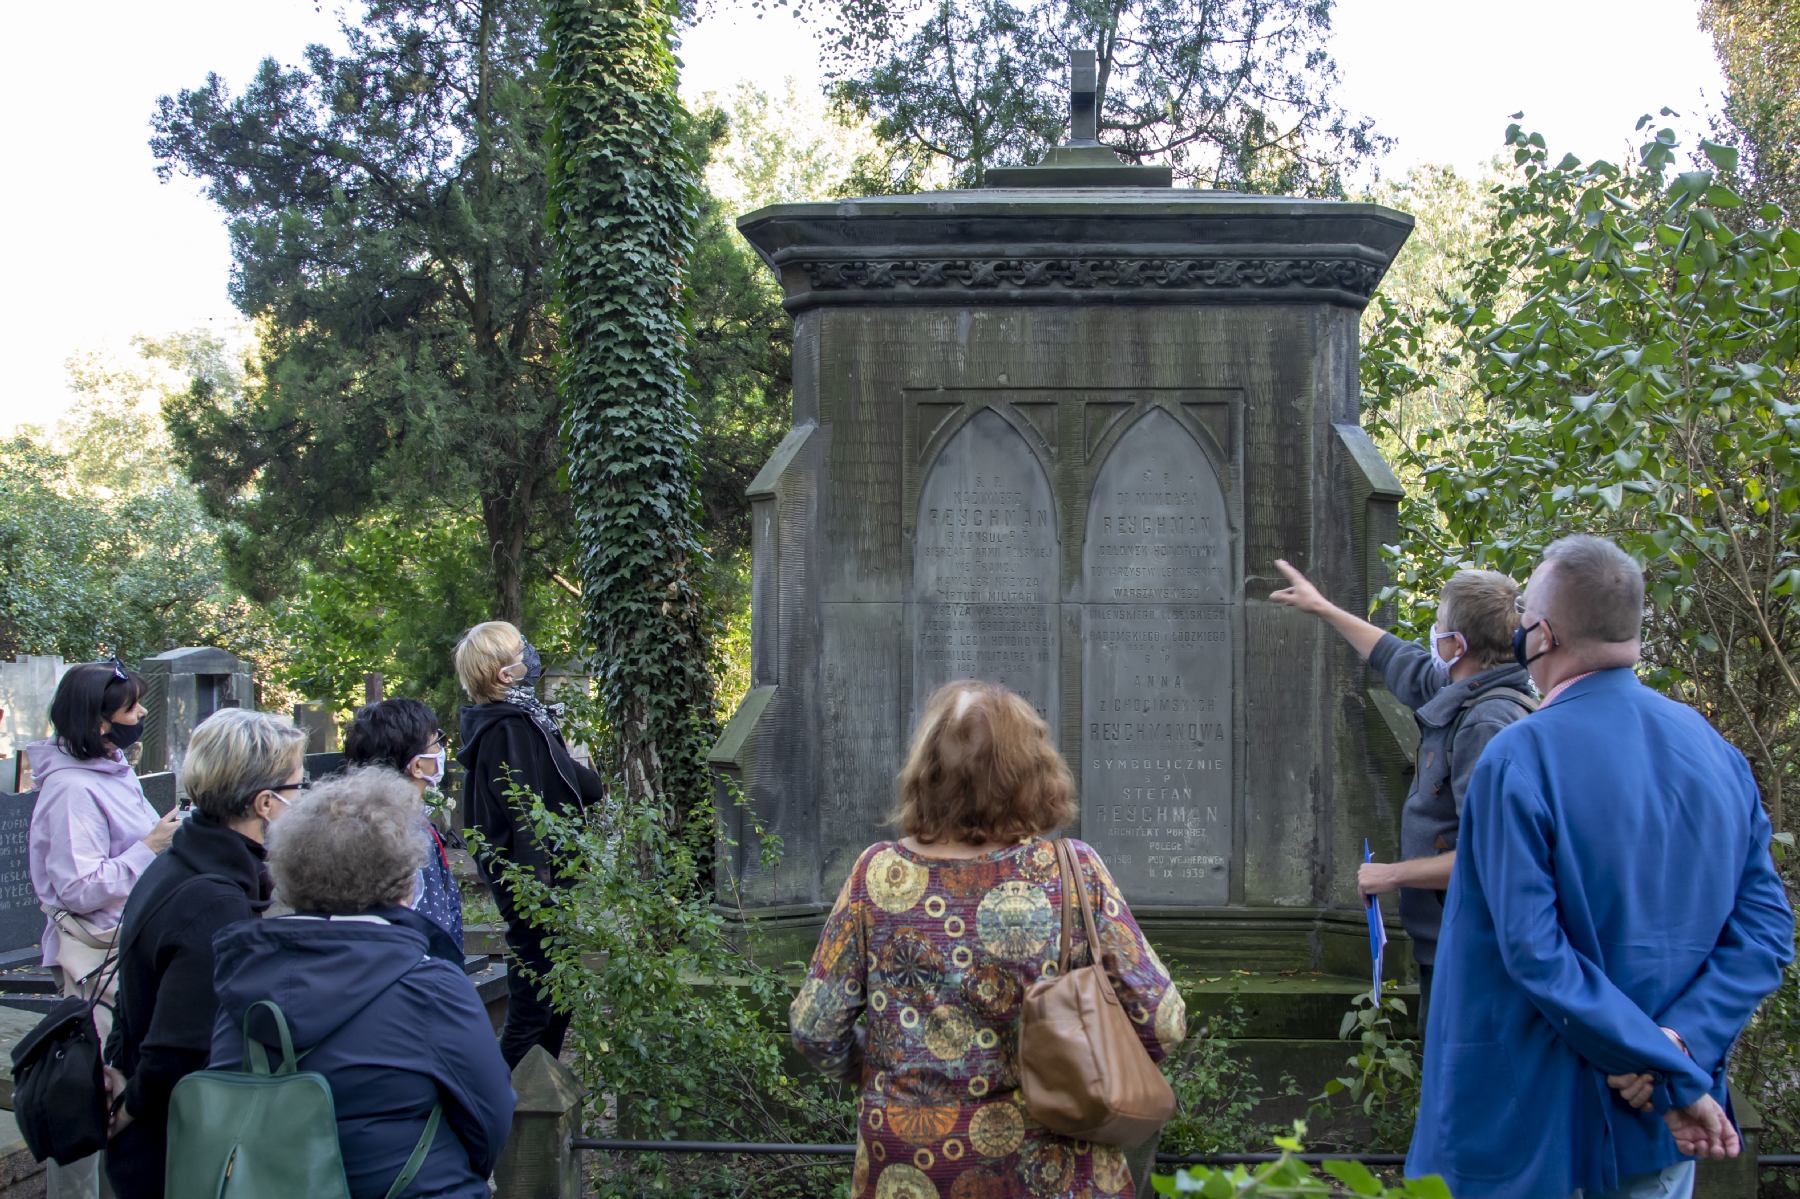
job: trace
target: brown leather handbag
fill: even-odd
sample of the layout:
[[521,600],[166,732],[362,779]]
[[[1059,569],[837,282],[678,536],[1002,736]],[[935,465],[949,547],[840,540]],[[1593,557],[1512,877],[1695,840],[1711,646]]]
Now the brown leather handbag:
[[[1051,1131],[1080,1140],[1117,1146],[1140,1145],[1172,1117],[1176,1103],[1171,1087],[1145,1049],[1106,972],[1092,911],[1070,843],[1060,838],[1055,842],[1062,878],[1062,927],[1057,974],[1039,978],[1028,990],[1021,1010],[1019,1053],[1022,1097],[1031,1116]],[[1092,962],[1071,971],[1073,903],[1079,903]]]

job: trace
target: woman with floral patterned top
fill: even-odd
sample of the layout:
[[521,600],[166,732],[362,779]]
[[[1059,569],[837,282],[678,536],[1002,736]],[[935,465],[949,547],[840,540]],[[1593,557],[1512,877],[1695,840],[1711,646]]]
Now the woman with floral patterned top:
[[[931,697],[900,776],[895,823],[904,837],[869,847],[856,862],[829,917],[789,1020],[794,1043],[819,1069],[861,1083],[853,1199],[1097,1199],[1135,1195],[1123,1152],[1055,1135],[1032,1119],[1019,1094],[1018,1027],[1021,1002],[1032,982],[1057,970],[1063,889],[1051,835],[1077,818],[1072,780],[1042,721],[1023,699],[998,685],[967,681],[948,684]],[[1103,962],[1152,1059],[1161,1060],[1185,1035],[1184,1003],[1093,849],[1075,840],[1082,882],[1094,910]],[[1093,952],[1077,919],[1072,964],[1088,964]]]

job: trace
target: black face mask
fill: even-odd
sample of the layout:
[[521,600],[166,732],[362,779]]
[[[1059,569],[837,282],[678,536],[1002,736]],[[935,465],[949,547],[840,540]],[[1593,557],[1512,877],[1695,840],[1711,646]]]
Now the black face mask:
[[526,673],[519,685],[529,689],[535,689],[541,674],[541,657],[536,647],[526,641],[521,659],[526,667]]
[[1526,666],[1559,647],[1560,643],[1552,631],[1550,638],[1550,645],[1536,654],[1527,654],[1527,635],[1545,622],[1541,620],[1530,625],[1515,629],[1512,638],[1512,646],[1515,659],[1520,666]]
[[143,721],[136,724],[113,723],[111,729],[103,736],[118,750],[123,751],[140,740],[144,730]]

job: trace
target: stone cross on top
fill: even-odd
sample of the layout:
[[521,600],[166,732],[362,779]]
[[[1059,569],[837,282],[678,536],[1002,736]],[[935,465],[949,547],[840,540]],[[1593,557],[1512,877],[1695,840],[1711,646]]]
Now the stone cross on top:
[[1098,86],[1096,52],[1090,48],[1070,51],[1070,136],[1061,146],[1053,147],[1037,167],[994,167],[986,171],[984,182],[987,187],[1171,187],[1173,171],[1167,166],[1129,164],[1098,141]]
[[1070,137],[1065,144],[1072,146],[1098,145],[1097,132],[1098,108],[1096,51],[1088,49],[1070,51],[1071,125]]

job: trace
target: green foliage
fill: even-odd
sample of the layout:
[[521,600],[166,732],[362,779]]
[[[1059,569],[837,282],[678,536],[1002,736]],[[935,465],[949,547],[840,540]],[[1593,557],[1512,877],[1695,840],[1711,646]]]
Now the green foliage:
[[[479,520],[470,514],[421,521],[411,512],[376,512],[349,528],[328,569],[302,568],[294,594],[270,605],[291,649],[278,668],[281,677],[308,697],[328,703],[344,717],[363,702],[364,672],[382,672],[386,694],[415,697],[427,703],[449,729],[464,698],[454,675],[453,648],[464,629],[488,618],[490,599],[481,564],[483,540]],[[540,583],[526,589],[525,628],[550,665],[568,658],[577,640],[578,607],[572,598],[554,585]]]
[[1389,1186],[1360,1163],[1326,1160],[1320,1167],[1329,1178],[1321,1178],[1300,1156],[1306,1124],[1295,1121],[1293,1135],[1274,1138],[1281,1155],[1276,1161],[1252,1168],[1238,1166],[1227,1169],[1200,1167],[1188,1169],[1174,1176],[1153,1175],[1153,1185],[1158,1195],[1194,1194],[1206,1199],[1230,1199],[1249,1196],[1280,1197],[1355,1195],[1404,1199],[1451,1199],[1450,1191],[1438,1175],[1402,1181],[1398,1186]]
[[[698,433],[694,458],[700,465],[697,483],[710,549],[721,559],[748,551],[750,506],[745,490],[791,426],[793,323],[782,306],[779,287],[735,228],[731,215],[711,193],[701,193],[696,225],[697,233],[686,273],[683,301],[688,313],[688,398],[694,409]],[[711,109],[696,121],[695,153],[707,152],[726,131],[726,115]]]
[[1392,996],[1378,1003],[1372,993],[1359,993],[1340,1025],[1339,1040],[1353,1040],[1358,1047],[1346,1063],[1350,1073],[1326,1082],[1322,1093],[1314,1098],[1311,1117],[1321,1121],[1348,1113],[1368,1121],[1371,1136],[1357,1139],[1378,1151],[1403,1152],[1409,1145],[1417,1115],[1420,1093],[1420,1053],[1416,1042],[1396,1036],[1392,1015],[1406,1015],[1405,1002]]
[[1197,6],[1182,0],[987,0],[963,5],[921,0],[811,0],[825,15],[826,70],[838,102],[873,121],[881,139],[954,164],[961,185],[977,185],[986,167],[1035,161],[1064,135],[1068,117],[1067,53],[1072,48],[1096,47],[1101,108],[1100,140],[1134,160],[1171,163],[1181,177],[1205,186],[1291,194],[1340,195],[1344,171],[1386,146],[1367,119],[1352,117],[1332,99],[1337,70],[1325,49],[1330,27],[1330,0],[1239,0]]
[[[627,798],[604,826],[554,816],[534,796],[515,787],[513,795],[561,867],[554,881],[513,869],[506,874],[523,912],[551,934],[550,996],[573,1016],[567,1058],[588,1089],[590,1122],[602,1122],[612,1136],[760,1141],[848,1141],[854,1137],[854,1103],[847,1093],[790,1057],[784,1021],[793,981],[758,964],[748,948],[736,944],[708,890],[707,865],[691,846],[711,838],[712,812],[692,812],[688,828],[670,828],[660,807]],[[801,1199],[836,1193],[846,1174],[843,1163],[623,1155],[603,1162],[590,1192],[602,1195],[762,1196]],[[636,865],[650,859],[662,866],[648,877]],[[626,798],[629,789],[615,783],[610,794]]]
[[1462,560],[1523,576],[1548,540],[1575,529],[1612,536],[1645,564],[1652,608],[1645,652],[1652,682],[1695,704],[1749,756],[1776,824],[1784,824],[1784,795],[1800,762],[1797,592],[1800,588],[1800,379],[1794,372],[1800,349],[1800,236],[1772,205],[1751,213],[1720,175],[1736,163],[1730,148],[1705,143],[1706,166],[1679,171],[1674,132],[1658,129],[1631,165],[1549,159],[1541,136],[1514,125],[1507,134],[1519,176],[1496,195],[1496,233],[1443,317],[1457,332],[1449,359],[1472,378],[1472,391],[1443,424],[1399,436],[1392,415],[1408,392],[1441,381],[1440,362],[1419,355],[1420,325],[1406,314],[1385,307],[1364,362],[1364,390],[1372,419],[1399,448],[1401,471],[1420,485],[1416,504],[1402,513],[1407,543],[1392,550],[1399,584],[1414,604],[1401,623],[1417,632],[1445,574]]
[[527,577],[543,577],[562,560],[563,508],[543,211],[545,192],[539,10],[534,0],[374,0],[360,23],[345,23],[346,55],[314,45],[300,68],[265,60],[248,88],[235,98],[218,77],[159,102],[152,145],[165,179],[178,170],[197,177],[231,223],[234,302],[261,323],[261,379],[247,382],[200,375],[189,394],[168,404],[170,432],[211,510],[243,531],[230,547],[235,576],[253,594],[266,599],[292,583],[299,565],[328,563],[348,527],[374,510],[391,509],[428,516],[479,511],[487,545],[479,563],[491,590],[492,615],[519,620]]
[[[1759,1151],[1766,1154],[1800,1152],[1800,1092],[1793,1086],[1793,1065],[1800,1060],[1800,929],[1796,930],[1796,957],[1785,967],[1780,988],[1764,1002],[1733,1050],[1731,1065],[1734,1088],[1753,1103],[1764,1121]],[[1800,864],[1794,832],[1776,833],[1772,852],[1788,886],[1790,902],[1800,894],[1796,879]],[[1763,1183],[1782,1188],[1782,1193],[1800,1193],[1800,1177],[1790,1170],[1764,1172]]]
[[684,333],[678,299],[698,201],[694,172],[676,88],[672,6],[653,0],[600,7],[572,0],[554,0],[546,7],[553,125],[550,213],[559,297],[567,338],[559,369],[587,636],[595,646],[600,699],[617,748],[620,772],[633,803],[649,803],[686,828],[688,815],[712,811],[712,787],[703,757],[714,738],[707,624],[703,613],[704,551],[699,541],[693,493],[695,421],[684,394]]
[[182,645],[216,645],[256,663],[261,680],[286,649],[264,611],[246,601],[226,578],[218,525],[205,513],[193,489],[168,465],[166,439],[154,414],[161,363],[179,374],[221,348],[209,338],[185,335],[159,342],[139,342],[139,359],[120,366],[91,357],[75,365],[73,382],[80,400],[55,435],[21,433],[0,444],[0,556],[8,565],[0,575],[0,654],[56,653],[71,661],[92,660],[104,648],[131,662]]
[[[1158,1150],[1173,1153],[1241,1152],[1245,1146],[1266,1143],[1276,1130],[1252,1115],[1265,1096],[1265,1087],[1246,1056],[1241,1038],[1246,1024],[1241,1004],[1234,999],[1222,1013],[1215,1014],[1199,1027],[1190,1027],[1188,1035],[1162,1066],[1177,1096],[1177,1112],[1162,1132]],[[1292,1078],[1283,1078],[1284,1094],[1297,1094]],[[1194,989],[1182,980],[1182,993],[1192,995]]]
[[1700,9],[1702,25],[1710,31],[1727,86],[1722,111],[1714,123],[1715,136],[1743,151],[1736,179],[1754,199],[1776,201],[1790,214],[1800,213],[1800,10],[1787,0],[1703,0]]

